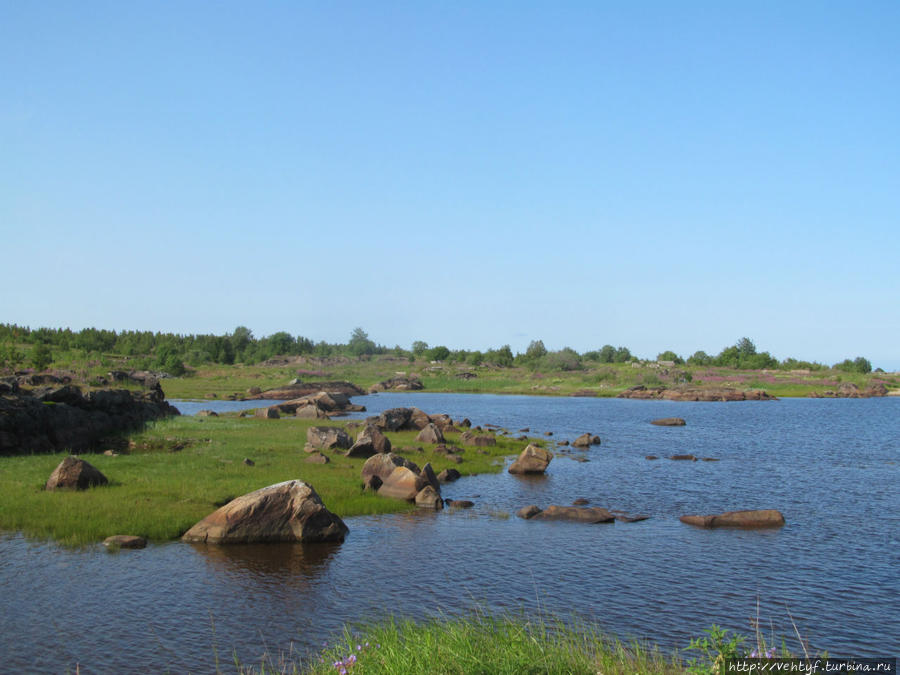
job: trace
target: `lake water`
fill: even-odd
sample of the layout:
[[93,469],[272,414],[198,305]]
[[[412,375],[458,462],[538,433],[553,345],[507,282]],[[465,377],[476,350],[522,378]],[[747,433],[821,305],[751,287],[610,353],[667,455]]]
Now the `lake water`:
[[[262,654],[315,649],[345,623],[377,618],[391,612],[418,617],[458,615],[473,609],[579,616],[622,638],[649,638],[665,647],[681,647],[713,622],[749,635],[757,608],[767,636],[773,632],[798,650],[789,616],[812,647],[839,656],[897,656],[900,652],[900,491],[900,398],[849,400],[788,399],[776,402],[711,403],[416,393],[354,397],[372,414],[386,408],[409,405],[510,429],[530,427],[532,436],[553,430],[553,440],[572,439],[586,431],[600,435],[603,444],[576,454],[590,460],[584,464],[558,453],[543,478],[521,478],[504,473],[467,478],[444,487],[444,498],[472,498],[475,509],[347,519],[349,538],[341,545],[206,547],[173,542],[109,556],[98,547],[72,551],[12,534],[0,536],[0,672],[82,672],[212,672],[215,649],[226,672],[234,652],[242,662],[257,662]],[[524,505],[568,504],[583,496],[594,505],[652,516],[644,522],[589,525],[522,521],[513,514]],[[686,513],[711,513],[744,508],[776,508],[786,516],[785,528],[764,531],[704,530],[683,525],[677,518]],[[650,426],[650,419],[669,416],[686,418],[685,428]],[[684,453],[717,458],[718,462],[677,462],[664,458]],[[203,401],[199,409],[233,404]],[[194,412],[187,403],[175,402],[185,412]]]

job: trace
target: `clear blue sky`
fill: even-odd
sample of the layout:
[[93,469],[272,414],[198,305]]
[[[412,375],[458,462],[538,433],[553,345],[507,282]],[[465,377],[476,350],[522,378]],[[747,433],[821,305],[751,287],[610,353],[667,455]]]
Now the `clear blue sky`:
[[746,335],[778,358],[792,356],[830,363],[861,355],[890,370],[900,366],[900,2],[518,2],[0,2],[0,246],[3,252],[0,321],[25,325],[222,333],[244,324],[260,336],[283,330],[317,340],[346,341],[356,325],[387,346],[420,340],[453,348],[526,347],[531,339],[584,351],[610,342],[647,358],[667,349],[715,353]]

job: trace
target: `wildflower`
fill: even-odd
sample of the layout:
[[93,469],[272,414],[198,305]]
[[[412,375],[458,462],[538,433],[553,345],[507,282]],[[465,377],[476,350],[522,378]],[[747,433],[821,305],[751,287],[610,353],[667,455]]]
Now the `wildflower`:
[[358,644],[356,646],[357,651],[361,651],[362,649],[362,645]]

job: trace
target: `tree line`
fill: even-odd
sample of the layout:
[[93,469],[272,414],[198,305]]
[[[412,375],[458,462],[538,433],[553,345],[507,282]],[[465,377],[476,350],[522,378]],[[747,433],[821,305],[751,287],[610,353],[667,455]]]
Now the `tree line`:
[[[258,363],[276,356],[368,357],[380,354],[391,354],[413,361],[420,359],[431,361],[501,367],[524,367],[536,370],[559,371],[581,370],[593,363],[612,364],[640,361],[627,347],[607,345],[582,353],[567,347],[554,351],[548,351],[542,340],[533,340],[524,352],[514,354],[509,345],[487,350],[452,350],[444,345],[432,346],[417,339],[408,350],[398,345],[392,348],[376,344],[362,328],[355,328],[346,343],[315,342],[308,338],[283,331],[257,338],[246,326],[238,326],[232,332],[221,335],[203,334],[179,334],[144,331],[119,331],[91,328],[81,330],[42,328],[33,329],[12,324],[0,324],[0,369],[12,369],[28,365],[42,370],[52,363],[53,353],[77,351],[85,355],[112,355],[129,358],[134,368],[164,370],[173,375],[182,375],[188,366],[195,367],[210,364]],[[659,353],[655,360],[675,365],[714,366],[736,369],[795,369],[820,370],[829,368],[824,364],[789,358],[779,361],[765,351],[759,352],[751,339],[743,337],[714,356],[698,350],[686,359],[670,350]],[[838,370],[864,374],[872,371],[871,362],[862,356],[839,362],[830,367]],[[26,353],[20,348],[22,344],[31,348]]]

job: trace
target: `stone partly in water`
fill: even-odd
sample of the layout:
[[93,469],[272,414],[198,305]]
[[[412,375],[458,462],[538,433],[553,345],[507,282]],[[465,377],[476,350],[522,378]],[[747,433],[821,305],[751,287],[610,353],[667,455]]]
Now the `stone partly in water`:
[[586,523],[590,524],[597,523],[610,523],[615,521],[615,516],[605,508],[596,507],[576,506],[562,506],[552,505],[532,516],[532,519],[539,520],[559,520]]
[[601,440],[599,436],[588,433],[584,433],[573,441],[572,445],[576,447],[587,447],[601,444]]
[[115,535],[106,538],[103,542],[103,545],[108,548],[133,549],[141,549],[145,548],[147,544],[147,540],[143,537],[132,535]]
[[84,490],[92,487],[104,485],[108,483],[107,477],[95,467],[86,461],[73,456],[67,456],[54,470],[45,485],[45,490],[69,489]]
[[685,515],[680,517],[680,521],[686,524],[706,528],[727,527],[753,529],[782,527],[785,523],[785,519],[782,513],[773,509],[763,510],[743,510],[727,512],[716,515]]
[[518,474],[541,474],[545,472],[554,455],[545,449],[530,443],[509,467],[509,473]]
[[679,426],[685,426],[686,424],[685,420],[681,418],[673,417],[667,418],[661,418],[652,420],[651,424],[658,426],[666,426],[670,427]]
[[443,470],[437,474],[437,478],[439,482],[444,483],[453,482],[459,479],[461,476],[460,472],[453,468],[449,468]]
[[193,526],[181,539],[188,542],[205,542],[209,544],[343,541],[349,529],[340,518],[328,511],[312,486],[299,480],[292,480],[263,488],[234,499]]
[[427,485],[415,495],[415,503],[417,507],[438,510],[442,509],[444,505],[443,500],[440,495],[431,485]]
[[418,474],[407,467],[403,466],[396,467],[378,490],[378,494],[385,497],[410,501],[414,500],[421,488]]

